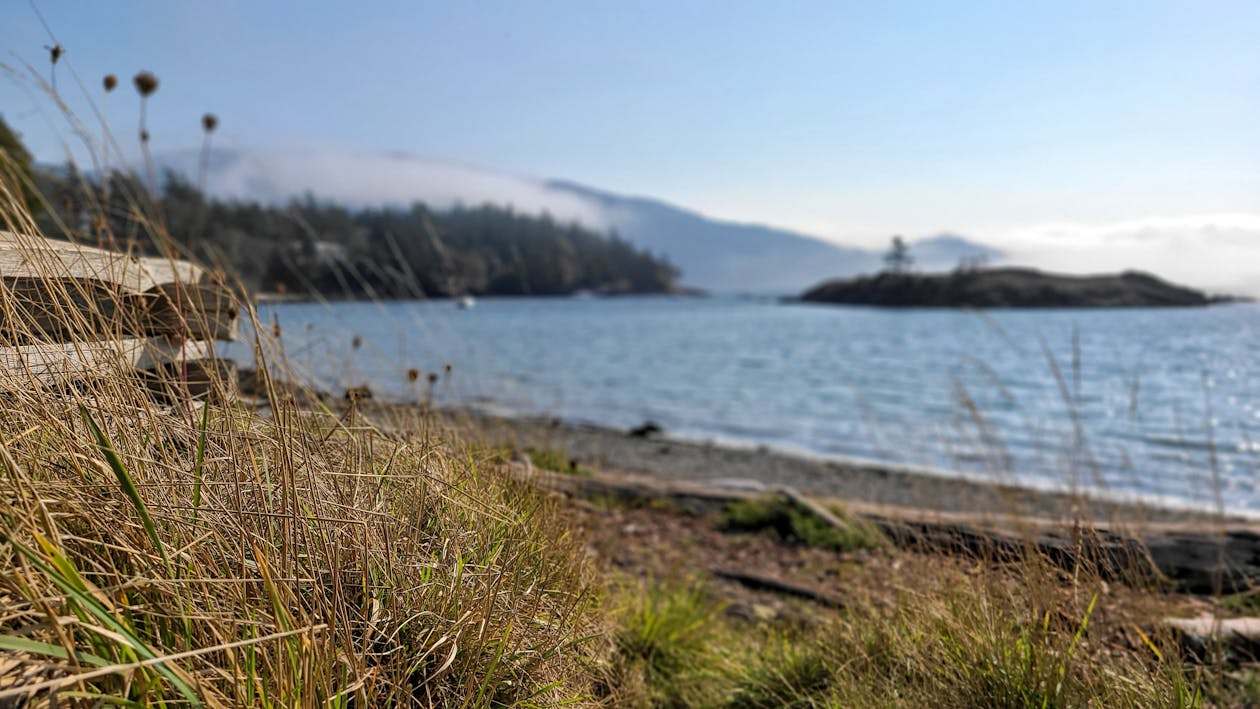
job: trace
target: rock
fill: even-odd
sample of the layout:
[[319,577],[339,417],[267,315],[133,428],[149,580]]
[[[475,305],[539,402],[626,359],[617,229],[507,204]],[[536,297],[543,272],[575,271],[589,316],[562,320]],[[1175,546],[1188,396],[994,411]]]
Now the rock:
[[855,278],[826,281],[805,292],[800,299],[807,302],[904,307],[962,307],[981,308],[1004,307],[1128,307],[1205,306],[1222,300],[1192,289],[1169,283],[1149,274],[1133,271],[1107,275],[1081,276],[1048,273],[1026,268],[964,269],[934,274],[891,272]]
[[648,438],[652,436],[657,435],[663,432],[663,428],[658,424],[649,419],[639,426],[632,428],[628,433],[629,436],[639,438]]

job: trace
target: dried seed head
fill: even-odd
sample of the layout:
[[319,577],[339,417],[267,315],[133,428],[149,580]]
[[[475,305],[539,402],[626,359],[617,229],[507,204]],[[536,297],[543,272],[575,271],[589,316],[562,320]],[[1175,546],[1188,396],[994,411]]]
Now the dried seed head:
[[410,368],[407,372],[407,378],[408,382],[415,382],[418,380],[420,373],[418,369],[414,368]]
[[146,129],[140,132],[140,139],[142,143],[146,143],[149,141],[150,137],[149,131]]
[[359,335],[355,335],[352,340],[352,348],[356,349],[360,348],[362,344],[362,340]]
[[272,329],[273,337],[277,338],[281,337],[281,328],[279,323],[274,323]]
[[117,77],[113,74],[108,74],[104,77],[103,82],[104,88],[107,93],[112,91],[116,87],[118,82]]
[[427,376],[427,380],[431,385],[437,382],[439,378],[437,372],[429,372]]
[[212,113],[205,113],[202,118],[202,125],[205,132],[210,133],[216,129],[218,124],[218,119],[216,115]]
[[59,43],[50,47],[46,47],[50,53],[51,64],[55,64],[59,61],[60,57],[66,52]]
[[157,90],[159,82],[157,78],[153,73],[146,71],[140,71],[133,79],[134,84],[138,92],[141,96],[146,98],[151,95]]

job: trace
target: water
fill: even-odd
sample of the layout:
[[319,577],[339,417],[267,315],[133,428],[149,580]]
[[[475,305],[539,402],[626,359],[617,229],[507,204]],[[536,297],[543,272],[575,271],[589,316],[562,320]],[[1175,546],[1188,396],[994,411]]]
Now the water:
[[569,420],[628,427],[653,419],[675,435],[906,464],[1036,486],[1078,487],[1212,508],[1218,501],[1233,511],[1260,512],[1260,359],[1260,306],[1245,304],[1209,308],[974,312],[826,307],[723,298],[693,299],[660,297],[613,299],[484,299],[468,311],[447,302],[280,304],[262,309],[266,321],[279,320],[291,366],[334,391],[366,382],[380,398],[417,401],[429,387],[424,378],[408,384],[407,369],[441,372],[448,361],[454,368],[434,388],[439,403],[475,403],[503,413],[545,413]]

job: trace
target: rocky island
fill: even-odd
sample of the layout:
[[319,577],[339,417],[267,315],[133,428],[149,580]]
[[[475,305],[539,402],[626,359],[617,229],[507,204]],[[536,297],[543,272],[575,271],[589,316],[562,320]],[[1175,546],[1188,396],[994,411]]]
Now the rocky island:
[[894,271],[848,279],[829,280],[810,288],[799,297],[802,302],[900,307],[1038,308],[1179,307],[1202,306],[1227,300],[1186,287],[1175,285],[1147,273],[1132,271],[1115,274],[1080,276],[1048,273],[1028,268],[961,269],[946,273],[921,273]]

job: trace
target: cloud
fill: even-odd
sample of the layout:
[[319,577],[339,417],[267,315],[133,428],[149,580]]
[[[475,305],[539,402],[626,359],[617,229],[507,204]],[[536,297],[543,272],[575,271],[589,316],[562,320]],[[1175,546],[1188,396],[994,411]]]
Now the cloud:
[[[400,154],[368,154],[325,148],[304,150],[216,151],[211,161],[206,180],[207,191],[218,196],[252,200],[279,201],[308,192],[320,197],[356,206],[407,205],[418,200],[436,208],[490,203],[532,214],[547,212],[561,221],[577,221],[598,230],[607,227],[606,217],[597,205],[574,195],[550,189],[540,180]],[[192,175],[196,160],[188,154],[172,157],[167,163]]]
[[985,235],[985,240],[1003,248],[1008,254],[1008,262],[1073,273],[1105,272],[1132,269],[1148,271],[1171,280],[1215,291],[1260,296],[1260,214],[1233,213],[1174,217],[1154,217],[1101,224],[1062,223],[1036,225]]

